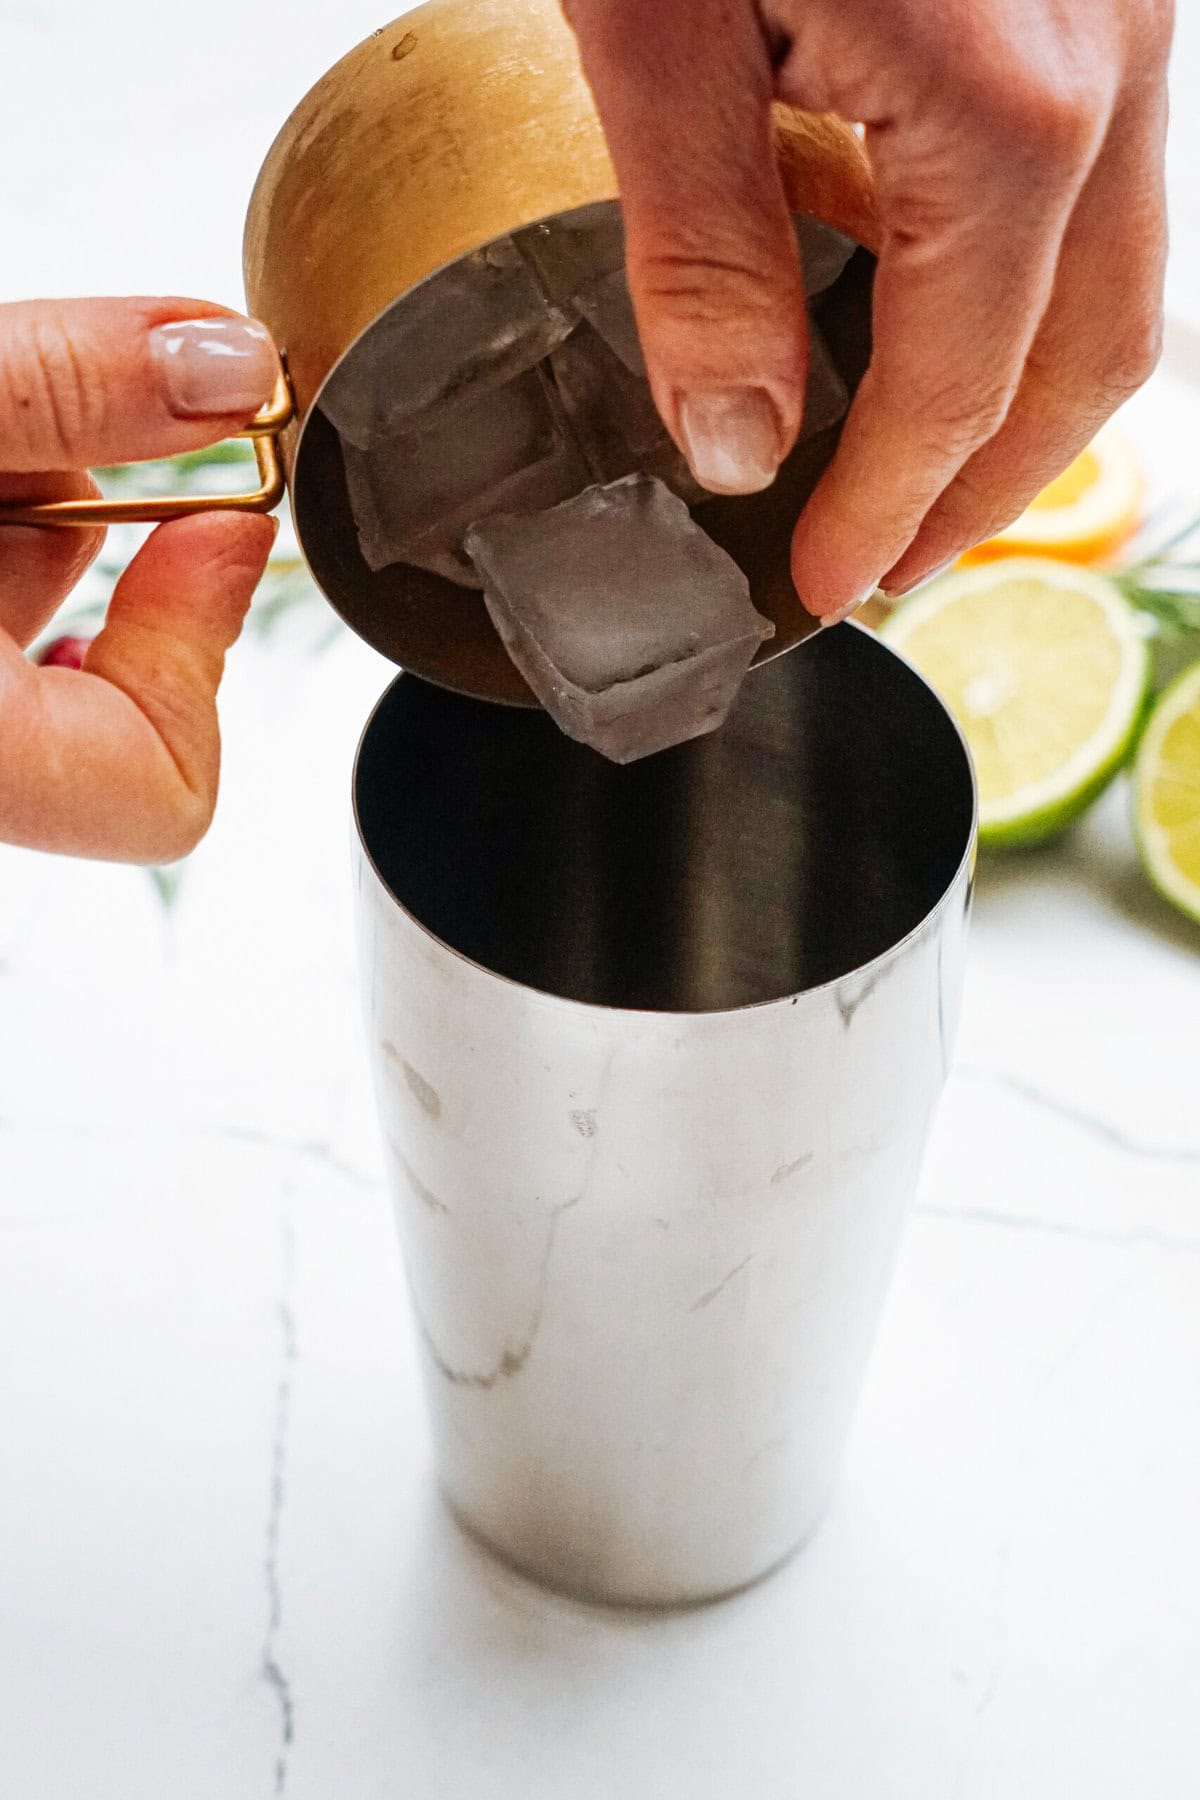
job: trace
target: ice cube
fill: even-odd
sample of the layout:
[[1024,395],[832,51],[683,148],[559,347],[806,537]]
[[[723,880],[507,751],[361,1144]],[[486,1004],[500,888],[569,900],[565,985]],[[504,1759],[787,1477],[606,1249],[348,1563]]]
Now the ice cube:
[[548,302],[569,307],[578,290],[625,267],[624,224],[619,202],[609,201],[585,206],[516,232],[512,240],[533,271]]
[[342,437],[360,449],[418,423],[432,409],[470,400],[489,387],[499,386],[530,369],[569,334],[577,318],[573,311],[548,302],[532,270],[510,239],[501,239],[438,272],[397,300],[363,335],[334,370],[321,393],[321,406]]
[[516,517],[497,515],[467,532],[465,547],[483,575],[485,603],[509,654],[563,732],[617,762],[628,762],[715,729],[723,722],[756,650],[775,629],[751,604],[747,579],[735,563],[692,521],[684,503],[656,479],[637,474],[588,490],[544,513]]
[[645,367],[625,271],[623,221],[619,202],[600,202],[515,233],[514,241],[534,272],[549,304],[578,314],[588,321],[632,373],[645,376]]
[[557,411],[541,372],[535,369],[466,403],[435,412],[421,427],[378,440],[366,451],[342,439],[349,498],[364,559],[373,570],[401,561],[432,569],[466,585],[480,585],[472,563],[462,555],[462,539],[468,525],[495,510],[511,511],[549,507],[579,491],[590,479],[586,463],[560,427]]
[[793,218],[793,226],[800,251],[806,296],[810,299],[823,292],[837,280],[857,247],[854,239],[810,216],[797,214]]
[[810,317],[808,329],[808,370],[801,433],[802,440],[828,428],[841,420],[849,405],[849,394],[846,384],[834,363],[824,336]]
[[574,307],[619,358],[626,369],[641,378],[645,378],[646,368],[625,269],[621,268],[580,286],[573,296]]
[[638,471],[657,477],[688,503],[698,503],[709,494],[696,480],[663,424],[646,381],[633,374],[593,328],[584,322],[549,358],[549,366],[567,423],[587,461],[594,480],[602,485]]

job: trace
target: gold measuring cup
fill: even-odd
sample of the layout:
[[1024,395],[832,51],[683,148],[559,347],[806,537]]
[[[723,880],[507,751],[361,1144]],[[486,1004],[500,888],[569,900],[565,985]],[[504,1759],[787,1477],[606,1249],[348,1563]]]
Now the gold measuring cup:
[[[251,197],[245,231],[244,268],[249,310],[270,328],[284,364],[273,399],[242,433],[253,441],[260,480],[252,492],[113,501],[102,499],[0,507],[4,522],[49,525],[164,519],[218,509],[270,511],[289,490],[298,539],[318,586],[352,628],[395,662],[435,683],[482,698],[528,705],[534,702],[489,621],[480,595],[427,571],[397,564],[372,572],[359,552],[336,433],[318,406],[324,382],[391,304],[459,257],[520,228],[618,195],[602,128],[557,0],[433,0],[359,43],[301,100],[268,153]],[[755,605],[776,623],[760,661],[788,649],[814,629],[789,580],[791,526],[837,442],[833,431],[802,444],[766,493],[708,501],[698,510],[701,523],[745,568]],[[776,107],[775,143],[788,204],[873,250],[879,239],[869,168],[857,133],[843,122]],[[821,322],[843,376],[854,387],[869,355],[870,257],[854,258]]]

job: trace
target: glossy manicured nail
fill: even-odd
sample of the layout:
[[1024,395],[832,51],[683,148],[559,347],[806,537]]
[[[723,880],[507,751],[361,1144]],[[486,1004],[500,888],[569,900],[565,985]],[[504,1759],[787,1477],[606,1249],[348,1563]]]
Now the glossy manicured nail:
[[219,317],[171,322],[155,328],[150,334],[151,348],[161,370],[165,400],[172,414],[181,418],[222,417],[249,418],[270,397],[279,365],[270,335],[262,324],[241,317]]
[[853,616],[877,590],[872,586],[859,596],[847,602],[841,607],[830,613],[819,617],[819,626],[823,629],[838,625]]
[[783,450],[777,413],[769,395],[761,388],[738,388],[683,395],[679,403],[680,429],[689,464],[698,481],[712,492],[730,494],[756,493],[769,486],[776,477]]

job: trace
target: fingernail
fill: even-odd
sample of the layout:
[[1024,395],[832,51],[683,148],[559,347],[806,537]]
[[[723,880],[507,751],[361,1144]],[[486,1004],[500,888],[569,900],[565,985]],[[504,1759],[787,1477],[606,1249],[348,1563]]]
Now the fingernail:
[[824,629],[838,625],[853,616],[876,591],[874,584],[859,596],[847,602],[843,606],[828,614],[821,615],[818,621],[820,628]]
[[743,494],[761,491],[773,483],[783,454],[779,420],[771,397],[762,388],[734,388],[682,396],[679,403],[680,428],[688,461],[698,482],[714,493]]
[[262,324],[241,317],[219,317],[171,322],[155,328],[150,335],[151,348],[161,370],[165,397],[170,411],[179,418],[222,417],[250,417],[270,396],[279,366],[270,335]]
[[916,589],[936,579],[949,570],[958,558],[950,557],[926,573],[897,587],[890,586],[881,586],[881,591],[888,600],[896,600],[906,597]]

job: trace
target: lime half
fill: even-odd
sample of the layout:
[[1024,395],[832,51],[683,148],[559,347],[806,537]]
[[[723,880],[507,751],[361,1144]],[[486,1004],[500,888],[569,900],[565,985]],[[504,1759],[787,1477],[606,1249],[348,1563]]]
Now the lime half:
[[1129,755],[1143,714],[1150,680],[1150,652],[1138,617],[1112,582],[1076,565],[1042,558],[1008,558],[953,572],[929,585],[888,619],[880,634],[925,676],[955,714],[972,751],[980,790],[980,844],[1017,847],[1042,841],[1069,825],[1104,788]]
[[1151,716],[1137,753],[1134,786],[1134,821],[1140,854],[1146,871],[1161,894],[1191,918],[1200,923],[1200,663],[1185,670],[1163,693]]

